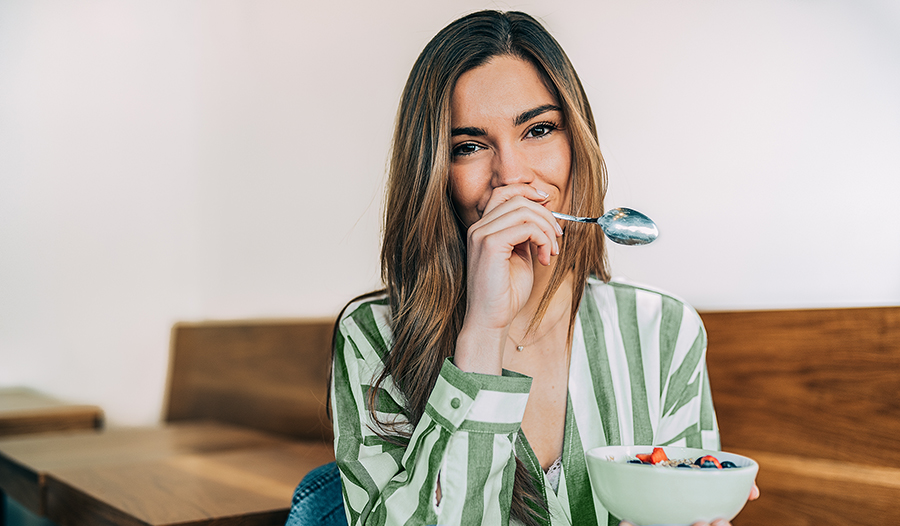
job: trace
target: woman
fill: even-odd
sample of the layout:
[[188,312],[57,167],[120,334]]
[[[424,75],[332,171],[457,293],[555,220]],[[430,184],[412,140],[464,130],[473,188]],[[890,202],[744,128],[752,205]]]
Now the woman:
[[608,524],[608,513],[593,499],[584,463],[584,451],[605,444],[666,444],[718,448],[719,442],[705,368],[705,332],[694,310],[666,294],[610,281],[602,232],[594,225],[558,224],[551,211],[588,216],[602,215],[606,178],[590,107],[577,75],[557,42],[528,14],[485,11],[456,20],[433,38],[416,61],[404,90],[397,119],[386,201],[382,269],[386,290],[357,299],[346,308],[336,327],[332,396],[336,455],[350,524]]

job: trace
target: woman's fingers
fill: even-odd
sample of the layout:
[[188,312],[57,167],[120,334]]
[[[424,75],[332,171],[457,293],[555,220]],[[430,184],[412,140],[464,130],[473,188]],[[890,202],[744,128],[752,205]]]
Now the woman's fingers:
[[516,223],[501,229],[484,228],[475,230],[470,234],[472,243],[476,248],[477,253],[482,256],[497,256],[507,260],[513,253],[524,258],[530,255],[527,243],[535,248],[540,264],[549,265],[551,256],[558,252],[558,246],[554,239],[552,242],[546,232],[533,223]]
[[[533,223],[546,233],[547,245],[540,240],[532,238],[531,241],[542,265],[549,265],[550,261],[549,256],[557,255],[559,251],[557,238],[563,234],[563,230],[550,210],[539,204],[547,195],[528,185],[518,184],[495,188],[487,205],[480,219],[469,228],[470,241],[478,241],[478,237],[473,238],[473,233],[480,232],[483,237],[523,223]],[[515,244],[524,243],[526,239],[518,239]]]
[[760,495],[760,491],[757,484],[756,485],[755,481],[749,497],[748,500],[752,501],[758,499]]
[[482,216],[486,215],[501,204],[517,196],[521,196],[536,203],[544,202],[550,195],[528,184],[512,184],[494,188],[490,198],[482,213]]
[[517,207],[527,206],[536,211],[550,223],[559,237],[563,234],[563,230],[549,209],[542,205],[549,196],[545,193],[527,184],[515,184],[495,188],[481,216],[481,220],[489,219]]
[[474,245],[479,252],[488,249],[508,254],[517,246],[528,242],[536,248],[540,264],[550,265],[550,257],[559,254],[559,248],[556,229],[538,212],[527,207],[520,207],[489,218],[484,218],[469,229],[470,242]]

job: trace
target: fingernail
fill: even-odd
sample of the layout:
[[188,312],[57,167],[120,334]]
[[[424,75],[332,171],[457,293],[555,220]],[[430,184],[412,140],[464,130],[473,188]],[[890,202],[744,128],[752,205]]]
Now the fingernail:
[[555,229],[558,235],[563,235],[563,231],[560,224],[558,222],[554,222]]
[[549,197],[549,194],[539,189],[536,189],[537,192],[540,196],[544,198]]
[[559,247],[557,241],[554,239],[553,241],[554,253],[558,255],[559,253]]

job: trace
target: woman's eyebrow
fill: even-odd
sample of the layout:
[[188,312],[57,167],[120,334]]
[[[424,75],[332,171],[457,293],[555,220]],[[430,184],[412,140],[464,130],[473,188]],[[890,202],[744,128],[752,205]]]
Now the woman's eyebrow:
[[462,135],[475,136],[475,137],[487,135],[485,130],[481,128],[473,127],[459,127],[451,129],[451,137]]
[[[559,106],[552,104],[546,104],[526,111],[517,116],[514,122],[517,127],[544,113],[551,111],[562,111]],[[474,127],[459,127],[451,129],[451,137],[462,135],[477,137],[487,135],[486,131],[482,128]]]
[[549,111],[557,111],[561,112],[561,108],[553,104],[547,104],[540,106],[522,113],[515,119],[515,125],[519,126],[540,115]]

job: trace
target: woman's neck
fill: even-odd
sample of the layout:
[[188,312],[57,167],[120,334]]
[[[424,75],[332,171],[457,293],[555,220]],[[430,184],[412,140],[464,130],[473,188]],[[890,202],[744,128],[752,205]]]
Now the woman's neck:
[[[544,266],[535,261],[533,286],[531,295],[512,323],[511,332],[516,336],[520,337],[525,336],[533,318],[538,309],[542,298],[551,281],[556,262],[556,257],[554,257],[550,266]],[[573,277],[571,272],[565,276],[563,281],[553,295],[540,323],[534,329],[531,334],[541,336],[541,327],[548,327],[557,323],[563,317],[568,317],[571,311],[571,306],[573,290]]]

